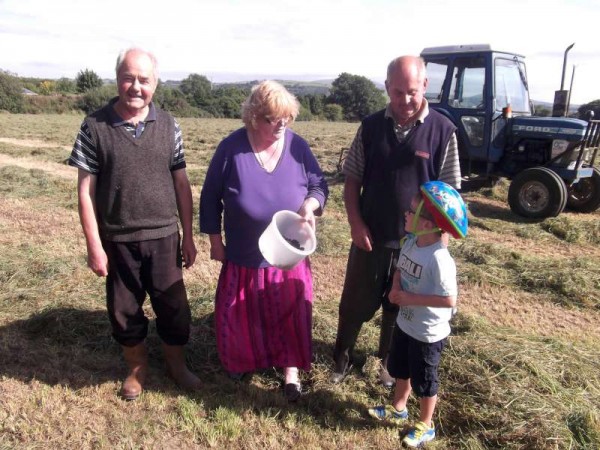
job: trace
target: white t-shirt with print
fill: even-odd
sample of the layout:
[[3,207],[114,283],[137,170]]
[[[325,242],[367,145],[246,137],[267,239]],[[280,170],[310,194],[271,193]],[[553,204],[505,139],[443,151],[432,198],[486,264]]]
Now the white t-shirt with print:
[[[403,245],[398,262],[397,268],[401,273],[401,285],[403,290],[413,293],[427,295],[450,296],[457,295],[456,264],[448,251],[441,241],[426,247],[417,247],[416,242],[416,237],[411,236]],[[410,336],[420,341],[429,343],[436,342],[450,335],[450,326],[449,322],[454,311],[452,307],[401,306],[398,313],[397,322],[399,328]]]

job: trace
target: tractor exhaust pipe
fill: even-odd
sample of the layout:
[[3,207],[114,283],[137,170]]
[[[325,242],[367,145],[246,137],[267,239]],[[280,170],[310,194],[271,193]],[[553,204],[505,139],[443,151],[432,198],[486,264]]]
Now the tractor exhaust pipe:
[[569,91],[564,90],[564,85],[566,69],[567,61],[567,54],[575,44],[575,42],[565,49],[564,56],[561,83],[560,90],[556,91],[555,92],[552,115],[554,117],[560,117],[568,115],[568,107],[569,95]]
[[567,53],[572,49],[575,44],[576,43],[573,43],[565,50],[564,55],[563,67],[562,72],[561,85],[560,89],[563,90],[564,88],[565,75],[566,71],[567,61]]

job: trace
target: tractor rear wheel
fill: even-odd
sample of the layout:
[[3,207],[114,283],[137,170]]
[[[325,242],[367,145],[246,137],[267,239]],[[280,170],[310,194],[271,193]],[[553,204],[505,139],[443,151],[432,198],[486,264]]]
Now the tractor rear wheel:
[[596,168],[594,168],[592,176],[588,178],[583,178],[569,188],[567,206],[571,210],[584,213],[592,212],[596,210],[600,207],[600,171]]
[[567,202],[568,192],[565,183],[556,173],[549,169],[544,167],[533,167],[525,170],[521,172],[514,178],[509,187],[508,200],[511,210],[515,213],[522,216],[530,218],[538,218],[555,217],[563,211]]

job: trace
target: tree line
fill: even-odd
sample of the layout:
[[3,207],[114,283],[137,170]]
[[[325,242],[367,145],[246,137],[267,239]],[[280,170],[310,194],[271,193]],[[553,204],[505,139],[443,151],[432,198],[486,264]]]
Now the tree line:
[[[80,110],[87,114],[104,105],[108,100],[117,95],[117,89],[114,83],[106,83],[92,70],[86,68],[78,73],[75,79],[63,78],[52,80],[21,77],[0,69],[0,110],[17,113],[65,112],[69,110]],[[333,82],[327,93],[307,93],[306,86],[299,83],[293,83],[287,87],[299,99],[300,111],[297,120],[358,121],[385,106],[387,99],[385,93],[366,77],[343,72]],[[154,102],[160,107],[178,117],[241,118],[241,104],[249,94],[253,83],[215,85],[205,75],[191,74],[175,86],[159,81],[154,97]],[[24,88],[39,96],[23,96]]]
[[[66,77],[55,80],[21,77],[0,68],[0,110],[16,113],[62,113],[75,110],[79,110],[87,114],[99,108],[117,94],[116,84],[106,83],[92,70],[86,68],[79,71],[74,80]],[[366,77],[342,72],[333,82],[327,93],[307,93],[306,85],[299,83],[291,84],[286,87],[296,95],[301,105],[298,120],[358,121],[385,106],[386,98],[385,93]],[[211,83],[205,75],[191,74],[176,86],[160,81],[153,99],[160,107],[179,117],[195,117],[240,118],[241,103],[247,97],[254,82],[226,85],[218,85]],[[578,117],[587,120],[591,111],[596,119],[600,119],[600,99],[581,105],[578,109]],[[539,116],[549,116],[552,112],[547,108],[538,106],[535,114]],[[24,88],[40,96],[36,98],[24,96],[22,92]]]

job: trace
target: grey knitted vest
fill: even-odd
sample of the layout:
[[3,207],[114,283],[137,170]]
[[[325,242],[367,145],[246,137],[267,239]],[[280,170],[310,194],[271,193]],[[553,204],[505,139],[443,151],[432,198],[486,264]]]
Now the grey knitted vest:
[[174,137],[174,119],[166,112],[156,109],[156,121],[148,121],[141,136],[137,139],[122,126],[112,126],[109,119],[110,104],[85,118],[95,141],[100,171],[97,176],[96,195],[97,215],[102,239],[118,242],[141,241],[165,237],[177,231],[177,207],[174,186],[170,169],[173,161]]

